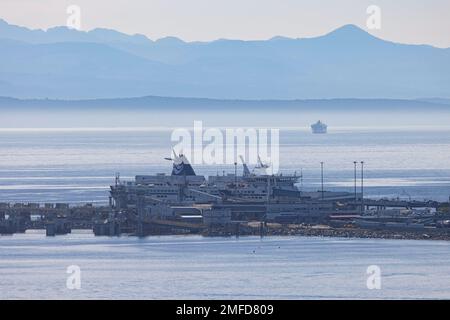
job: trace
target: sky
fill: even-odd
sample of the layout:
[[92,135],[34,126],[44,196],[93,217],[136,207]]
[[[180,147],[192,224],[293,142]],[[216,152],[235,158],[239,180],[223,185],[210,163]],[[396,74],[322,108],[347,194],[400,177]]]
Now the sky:
[[[78,5],[81,10],[81,29],[87,31],[98,27],[114,29],[129,34],[141,33],[154,40],[168,36],[175,36],[187,41],[209,41],[222,38],[232,39],[255,40],[268,39],[277,35],[295,38],[310,37],[321,35],[346,24],[354,24],[381,38],[396,42],[416,44],[428,44],[438,47],[450,47],[450,0],[314,0],[152,0],[0,0],[0,17],[10,23],[27,27],[45,29],[56,26],[65,25],[68,17],[66,10],[69,5]],[[368,17],[366,10],[371,5],[377,5],[381,10],[381,30],[368,30],[366,24]]]

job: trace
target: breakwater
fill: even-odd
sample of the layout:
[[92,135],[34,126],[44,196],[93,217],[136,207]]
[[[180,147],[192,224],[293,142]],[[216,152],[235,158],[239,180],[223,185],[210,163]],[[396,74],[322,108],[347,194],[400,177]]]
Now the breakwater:
[[291,224],[287,225],[275,224],[268,224],[262,232],[259,226],[240,228],[239,234],[233,233],[223,229],[210,230],[204,234],[210,236],[261,236],[296,236],[319,237],[359,238],[387,239],[420,240],[441,240],[450,241],[450,228],[425,228],[418,230],[409,230],[400,228],[391,230],[383,229],[369,229],[354,227],[348,227],[344,228],[334,227],[327,225],[303,225]]
[[336,215],[336,212],[323,216],[317,222],[277,222],[262,220],[257,221],[250,219],[246,221],[237,221],[228,219],[222,220],[224,211],[205,211],[204,216],[174,216],[164,219],[157,219],[146,216],[141,216],[132,211],[118,211],[110,206],[95,206],[89,203],[78,205],[71,205],[63,203],[49,203],[45,204],[29,203],[0,203],[0,234],[8,234],[21,233],[31,229],[45,229],[48,236],[52,236],[70,233],[72,229],[85,229],[92,230],[97,236],[111,236],[128,235],[142,237],[156,235],[187,234],[200,234],[207,237],[220,236],[226,237],[235,236],[304,236],[327,237],[364,238],[434,240],[450,240],[450,216],[448,212],[448,205],[438,206],[439,210],[432,214],[423,214],[419,216],[404,216],[400,214],[391,217],[371,215]]

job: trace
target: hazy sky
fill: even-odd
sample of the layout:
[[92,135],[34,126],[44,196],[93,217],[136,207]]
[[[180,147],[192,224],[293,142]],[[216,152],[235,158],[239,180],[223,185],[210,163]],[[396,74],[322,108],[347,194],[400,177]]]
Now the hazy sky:
[[303,0],[0,0],[0,17],[11,23],[34,28],[47,28],[59,25],[66,25],[67,16],[66,7],[73,4],[80,6],[82,13],[82,30],[88,30],[98,27],[112,28],[129,34],[140,33],[154,39],[169,36],[176,36],[187,41],[202,40],[212,40],[220,38],[239,39],[266,39],[278,35],[293,37],[308,37],[324,34],[342,25],[352,23],[366,29],[367,15],[366,10],[369,5],[379,5],[382,13],[381,30],[369,30],[372,34],[385,39],[404,43],[429,44],[441,47],[450,47],[450,0]]

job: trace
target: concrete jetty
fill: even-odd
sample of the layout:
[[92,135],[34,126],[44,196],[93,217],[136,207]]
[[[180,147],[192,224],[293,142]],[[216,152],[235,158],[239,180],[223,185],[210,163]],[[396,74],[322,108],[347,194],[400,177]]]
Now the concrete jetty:
[[276,203],[222,202],[218,204],[169,204],[141,199],[138,207],[118,208],[113,205],[103,206],[96,206],[90,203],[75,205],[63,203],[47,203],[43,204],[29,203],[0,203],[0,234],[11,234],[24,232],[30,229],[45,229],[47,236],[56,236],[70,233],[74,229],[91,229],[96,236],[109,236],[132,235],[142,237],[152,235],[175,234],[201,234],[205,236],[286,235],[303,235],[426,239],[443,239],[450,240],[450,216],[449,203],[423,202],[410,202],[390,200],[365,200],[365,211],[360,211],[351,201],[347,203],[340,201],[319,204],[299,206],[299,203]]

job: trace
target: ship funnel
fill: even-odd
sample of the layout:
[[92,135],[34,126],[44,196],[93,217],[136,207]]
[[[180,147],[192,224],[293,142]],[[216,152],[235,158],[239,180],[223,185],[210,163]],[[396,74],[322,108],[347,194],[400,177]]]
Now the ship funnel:
[[194,170],[188,160],[182,153],[177,156],[174,151],[175,157],[173,160],[173,167],[172,172],[171,174],[175,176],[194,176],[196,175]]

